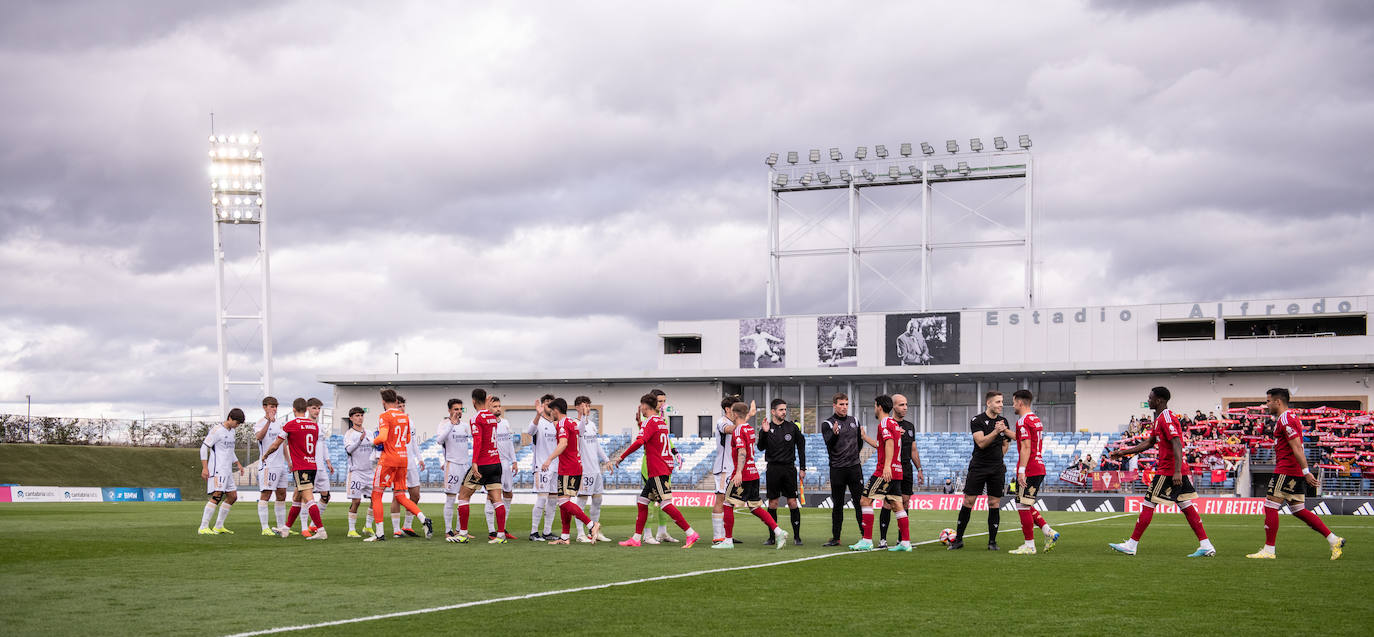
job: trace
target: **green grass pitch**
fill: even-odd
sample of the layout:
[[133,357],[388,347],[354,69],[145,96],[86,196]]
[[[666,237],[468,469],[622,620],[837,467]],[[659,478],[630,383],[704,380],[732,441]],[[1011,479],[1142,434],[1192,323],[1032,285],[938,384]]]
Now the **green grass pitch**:
[[[1134,515],[1048,513],[1064,537],[1054,551],[1033,556],[1006,555],[1019,541],[1016,515],[1004,514],[1000,553],[987,552],[983,537],[971,537],[960,553],[929,543],[910,553],[848,554],[763,568],[712,573],[333,626],[303,633],[371,635],[417,633],[592,635],[624,634],[687,635],[774,632],[781,634],[963,634],[995,631],[1018,634],[1371,634],[1374,629],[1374,519],[1330,516],[1325,521],[1349,542],[1342,560],[1330,562],[1326,542],[1293,517],[1282,517],[1277,561],[1245,560],[1263,541],[1260,517],[1218,516],[1203,519],[1220,554],[1214,559],[1184,559],[1196,544],[1181,515],[1157,515],[1135,558],[1116,554],[1105,545],[1129,535]],[[334,503],[325,517],[332,538],[320,543],[259,536],[255,502],[244,500],[228,518],[236,536],[196,536],[202,503],[0,504],[0,634],[225,634],[301,625],[653,577],[834,554],[820,546],[829,532],[829,510],[805,510],[802,531],[806,546],[763,547],[763,525],[751,517],[738,516],[736,550],[712,551],[707,540],[690,550],[668,545],[629,549],[609,544],[556,547],[515,539],[505,546],[447,544],[440,537],[367,544],[344,538],[346,507]],[[920,512],[913,517],[913,541],[930,541],[955,522],[953,512]],[[633,508],[605,507],[606,533],[619,540],[632,530]],[[529,530],[529,507],[515,507],[511,527],[518,538]],[[709,511],[687,508],[688,519],[709,538]],[[852,512],[846,512],[846,542],[857,539]],[[982,512],[975,514],[969,533],[986,530]],[[485,530],[482,512],[474,507],[473,527]],[[425,502],[426,514],[439,515],[442,503]]]

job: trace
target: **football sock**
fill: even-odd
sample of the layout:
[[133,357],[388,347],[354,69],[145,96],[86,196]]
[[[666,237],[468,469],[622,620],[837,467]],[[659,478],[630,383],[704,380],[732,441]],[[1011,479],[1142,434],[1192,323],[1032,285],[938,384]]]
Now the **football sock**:
[[458,516],[458,520],[460,533],[467,533],[470,509],[470,504],[468,500],[460,500],[457,502]]
[[1329,529],[1322,521],[1322,520],[1311,511],[1304,508],[1293,512],[1294,516],[1303,521],[1311,528],[1329,539],[1333,535]]
[[[963,537],[971,516],[972,510],[970,507],[965,506],[960,509],[957,520],[956,531],[956,540],[962,540]],[[993,510],[990,506],[990,512]]]
[[494,505],[495,515],[496,519],[497,533],[504,535],[506,531],[506,521],[507,509],[503,501]]
[[1143,506],[1130,539],[1134,542],[1138,542],[1151,522],[1155,509],[1153,506]]
[[398,531],[402,528],[400,522],[402,516],[398,513],[393,513],[390,515],[391,519],[393,532]]
[[485,511],[487,524],[489,533],[495,533],[495,508],[493,503],[489,497],[484,507]]
[[321,500],[317,503],[322,516],[326,510],[328,505],[328,501]]
[[591,503],[589,511],[589,517],[593,520],[599,522],[600,511],[601,509],[603,497],[601,494],[595,494],[591,496]]
[[721,539],[730,539],[732,538],[734,523],[734,508],[726,506],[724,509],[722,516],[722,526],[724,534]]
[[1025,509],[1018,509],[1018,515],[1020,518],[1024,539],[1026,543],[1033,543],[1034,535],[1033,536],[1034,527],[1032,511]]
[[285,501],[279,500],[275,502],[275,518],[279,527],[285,526],[284,521],[287,514],[287,510]]
[[215,511],[217,504],[211,501],[205,504],[202,517],[200,528],[209,528],[210,520]]
[[530,533],[534,534],[538,532],[543,515],[544,509],[547,503],[547,498],[542,495],[538,495],[532,508]]
[[717,540],[725,538],[724,521],[724,513],[712,513],[712,519],[713,539]]
[[988,516],[988,525],[989,533],[988,540],[990,544],[995,543],[1000,524],[1000,507],[989,507]]
[[261,526],[264,530],[269,528],[269,504],[267,501],[259,500],[257,508]]
[[215,527],[216,528],[222,528],[232,505],[226,502],[220,505]]
[[777,528],[778,528],[775,521],[769,513],[761,507],[752,509],[752,513],[767,525],[771,533],[775,533]]
[[776,525],[780,519],[778,516],[778,509],[775,507],[768,507],[768,513]]
[[309,511],[310,519],[315,527],[323,527],[320,508],[317,503],[310,503]]
[[1183,513],[1189,525],[1199,540],[1207,540],[1208,538],[1199,515],[1195,506],[1190,505],[1183,508]]
[[[420,510],[415,501],[411,500],[405,492],[394,492],[393,495],[394,500],[399,502],[403,509],[412,515],[417,516],[420,514]],[[409,526],[409,522],[407,522],[407,529]]]
[[447,493],[443,511],[443,519],[446,533],[452,531],[452,523],[455,511],[455,505],[456,495]]
[[566,507],[560,504],[559,510],[561,523],[562,527],[562,531],[561,538],[566,538],[570,535],[571,519],[571,515]]
[[300,514],[301,506],[297,503],[293,503],[291,506],[287,517],[286,528],[291,528],[294,524]]
[[891,511],[885,507],[884,507],[878,515],[879,521],[879,534],[881,539],[885,541],[890,524],[891,518]]
[[546,536],[551,533],[554,520],[556,515],[560,514],[561,512],[557,504],[556,499],[547,496],[544,511],[544,519],[543,532]]
[[380,490],[372,490],[371,506],[373,522],[377,526],[379,534],[382,527],[383,517],[383,506],[381,500],[384,493]]
[[350,531],[356,530],[358,516],[356,512],[348,512],[348,527]]
[[569,520],[564,523],[566,529],[572,518],[578,519],[579,523],[589,525],[591,521],[584,511],[574,502],[570,500],[560,505],[560,509],[569,516]]
[[789,508],[789,514],[792,530],[793,528],[794,539],[800,539],[800,534],[801,516],[799,508]]
[[1033,524],[1037,527],[1043,528],[1048,526],[1048,524],[1039,511],[1038,509],[1031,508]]
[[637,502],[637,512],[635,526],[635,532],[636,540],[643,534],[644,529],[648,516],[648,504],[645,502]]
[[896,513],[901,542],[906,543],[910,541],[910,534],[908,513],[904,510]]
[[[677,525],[681,529],[685,532],[689,533],[693,532],[691,527],[686,520],[682,513],[671,503],[662,504],[662,511],[670,517]],[[662,530],[666,534],[666,527]]]
[[864,540],[871,540],[873,528],[873,511],[871,506],[861,507],[862,521],[862,534]]

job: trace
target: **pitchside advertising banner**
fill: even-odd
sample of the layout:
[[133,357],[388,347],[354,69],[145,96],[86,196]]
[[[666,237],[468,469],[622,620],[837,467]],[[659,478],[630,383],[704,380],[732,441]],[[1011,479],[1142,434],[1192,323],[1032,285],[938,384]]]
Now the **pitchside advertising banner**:
[[11,485],[0,487],[0,502],[117,502],[140,501],[181,501],[180,488],[85,487],[64,487]]

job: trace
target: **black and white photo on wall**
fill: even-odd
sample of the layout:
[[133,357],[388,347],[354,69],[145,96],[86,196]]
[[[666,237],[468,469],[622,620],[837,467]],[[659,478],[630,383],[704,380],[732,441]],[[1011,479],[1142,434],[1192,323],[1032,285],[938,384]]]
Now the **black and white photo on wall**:
[[857,317],[853,315],[831,315],[817,317],[817,358],[819,367],[857,367]]
[[739,321],[740,342],[739,346],[740,368],[778,368],[785,367],[786,336],[784,320],[780,318],[762,318],[760,319],[743,319]]
[[933,365],[957,365],[960,359],[959,340],[959,314],[955,312],[945,313],[894,314],[885,316],[885,332],[886,366]]

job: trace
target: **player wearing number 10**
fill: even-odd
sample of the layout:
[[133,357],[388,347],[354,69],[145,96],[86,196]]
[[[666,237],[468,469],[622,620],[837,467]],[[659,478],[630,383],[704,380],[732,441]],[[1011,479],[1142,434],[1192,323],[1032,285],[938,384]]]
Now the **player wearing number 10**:
[[618,465],[630,454],[641,447],[645,449],[647,468],[644,487],[637,499],[637,513],[635,533],[630,539],[620,542],[620,546],[637,547],[641,545],[650,502],[658,502],[662,508],[687,535],[683,548],[690,548],[699,537],[671,501],[671,492],[668,482],[674,460],[669,445],[669,426],[659,414],[659,401],[657,395],[647,394],[640,398],[639,414],[645,421],[639,437],[616,457],[614,464]]

